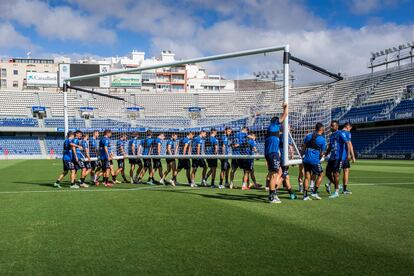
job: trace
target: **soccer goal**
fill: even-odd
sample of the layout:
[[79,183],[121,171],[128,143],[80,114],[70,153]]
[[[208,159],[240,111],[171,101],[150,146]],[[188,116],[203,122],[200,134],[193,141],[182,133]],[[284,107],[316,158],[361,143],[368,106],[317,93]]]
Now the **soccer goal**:
[[[293,87],[293,79],[290,65],[292,61],[336,80],[341,77],[317,66],[293,56],[289,51],[288,45],[221,54],[177,61],[165,62],[139,67],[71,77],[64,79],[63,93],[64,99],[64,132],[79,129],[91,136],[94,130],[102,131],[109,128],[112,132],[111,143],[112,150],[118,158],[124,158],[117,147],[117,141],[122,137],[128,141],[134,138],[138,141],[145,139],[148,130],[152,131],[152,136],[161,138],[162,150],[150,158],[188,158],[177,151],[167,151],[167,141],[175,137],[178,144],[188,135],[206,135],[200,153],[192,148],[189,155],[196,154],[205,159],[259,159],[264,157],[264,143],[267,133],[267,128],[272,118],[283,113],[282,103],[288,103],[288,115],[282,125],[280,139],[290,143],[282,143],[281,152],[285,156],[284,165],[301,164],[300,150],[304,136],[313,130],[316,123],[321,122],[327,127],[331,118],[331,100],[335,85],[328,81],[313,85]],[[110,88],[90,90],[82,85],[86,80],[117,77],[122,76],[139,76],[142,81],[140,89],[128,89]],[[192,79],[187,76],[195,68],[203,73],[205,69],[215,75]],[[149,158],[148,156],[138,156],[129,150],[127,141],[125,145],[126,158]],[[213,131],[219,144],[217,152],[209,138]],[[224,135],[228,129],[229,146],[227,150],[222,147]],[[154,82],[146,81],[153,78]]]

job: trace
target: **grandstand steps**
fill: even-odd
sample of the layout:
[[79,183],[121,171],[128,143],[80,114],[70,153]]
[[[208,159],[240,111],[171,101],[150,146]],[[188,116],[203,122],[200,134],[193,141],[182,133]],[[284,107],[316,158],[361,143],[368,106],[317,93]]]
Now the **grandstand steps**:
[[393,131],[384,136],[373,144],[370,145],[367,149],[363,151],[364,154],[368,154],[375,150],[378,147],[392,137],[399,132],[397,131]]
[[42,155],[47,156],[49,153],[48,154],[45,140],[45,137],[43,136],[39,136],[39,144],[41,152]]

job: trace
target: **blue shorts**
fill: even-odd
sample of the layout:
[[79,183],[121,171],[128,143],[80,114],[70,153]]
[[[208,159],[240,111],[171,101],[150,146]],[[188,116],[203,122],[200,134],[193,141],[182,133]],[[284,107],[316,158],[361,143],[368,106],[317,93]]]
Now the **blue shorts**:
[[207,167],[205,160],[201,158],[196,158],[192,160],[192,167],[195,168],[201,167],[203,168]]
[[91,170],[91,162],[93,161],[84,161],[84,164],[85,168],[89,170],[90,168]]
[[69,171],[75,170],[75,166],[73,162],[69,160],[63,160],[63,169],[64,171],[68,171],[71,170]]
[[243,168],[244,163],[242,162],[245,160],[239,159],[232,159],[231,163],[231,167],[234,171],[235,170],[238,168],[244,169]]
[[144,168],[149,169],[151,170],[152,168],[152,160],[149,158],[145,158],[143,162],[144,162]]
[[341,160],[329,160],[327,165],[326,167],[326,171],[327,175],[330,175],[334,173],[340,173],[341,170],[343,165],[343,161]]
[[207,163],[209,168],[217,168],[218,164],[218,160],[216,159],[207,159]]
[[342,164],[342,168],[345,169],[349,169],[351,167],[350,162],[349,160],[344,160]]
[[162,169],[162,166],[161,159],[154,159],[156,158],[152,159],[153,167],[155,169]]
[[323,173],[323,169],[320,163],[318,164],[310,164],[304,163],[304,170],[306,174],[306,172],[310,172],[310,173],[318,176],[322,174]]
[[125,163],[124,159],[119,159],[118,161],[117,159],[118,168],[120,168],[124,169],[125,165]]
[[289,166],[281,166],[282,172],[282,178],[285,179],[289,176]]
[[190,165],[190,160],[188,159],[178,159],[178,164],[177,169],[180,170],[182,169],[189,170],[191,166]]
[[75,166],[75,170],[80,170],[86,168],[84,161],[80,160],[76,161],[73,162]]
[[243,169],[247,171],[252,172],[254,169],[254,160],[252,159],[247,159],[243,160]]
[[91,161],[90,163],[91,169],[95,170],[96,168],[100,167],[99,161]]
[[111,164],[110,160],[106,159],[102,159],[101,162],[101,166],[103,171],[104,170],[110,169],[111,165]]
[[230,164],[228,160],[229,159],[221,159],[221,169],[222,171],[226,171],[230,168]]
[[267,163],[268,171],[274,172],[278,172],[280,168],[280,158],[278,153],[269,153],[271,154],[266,154],[265,157]]

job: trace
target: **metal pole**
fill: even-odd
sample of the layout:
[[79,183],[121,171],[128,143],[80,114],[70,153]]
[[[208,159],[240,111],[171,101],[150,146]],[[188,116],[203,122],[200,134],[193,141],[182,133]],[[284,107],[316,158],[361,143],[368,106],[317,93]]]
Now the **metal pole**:
[[67,85],[66,81],[63,85],[63,96],[64,114],[64,132],[65,138],[69,130],[68,114],[67,91]]
[[[286,45],[284,51],[283,59],[284,73],[284,79],[283,83],[284,91],[283,100],[284,98],[284,103],[288,104],[289,102],[289,71],[290,73],[289,66],[289,60],[290,56],[289,51],[289,45]],[[286,166],[289,164],[289,115],[287,115],[283,123],[283,149],[284,156],[283,165]]]
[[103,73],[99,73],[91,74],[69,78],[65,79],[64,82],[85,80],[86,79],[91,79],[99,77],[108,76],[114,75],[122,73],[127,73],[140,72],[148,70],[161,68],[166,67],[171,67],[188,64],[205,62],[217,60],[233,58],[251,55],[258,54],[262,54],[270,52],[276,52],[285,50],[285,46],[278,46],[274,47],[271,47],[255,49],[235,52],[204,57],[197,58],[184,60],[180,61],[171,62],[148,66],[144,66],[137,68],[133,68],[115,71]]

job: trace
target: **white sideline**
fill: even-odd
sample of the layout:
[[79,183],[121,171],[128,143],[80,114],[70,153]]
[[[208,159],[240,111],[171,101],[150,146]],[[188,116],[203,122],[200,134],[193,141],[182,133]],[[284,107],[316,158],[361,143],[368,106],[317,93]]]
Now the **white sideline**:
[[85,188],[73,189],[68,188],[66,189],[61,189],[55,188],[48,190],[37,190],[17,191],[0,191],[0,194],[13,194],[34,193],[53,193],[74,192],[110,192],[127,191],[146,190],[148,189],[161,188],[161,187],[165,188],[165,186],[149,186],[147,187],[127,188],[123,189],[117,188],[94,189],[83,189]]

